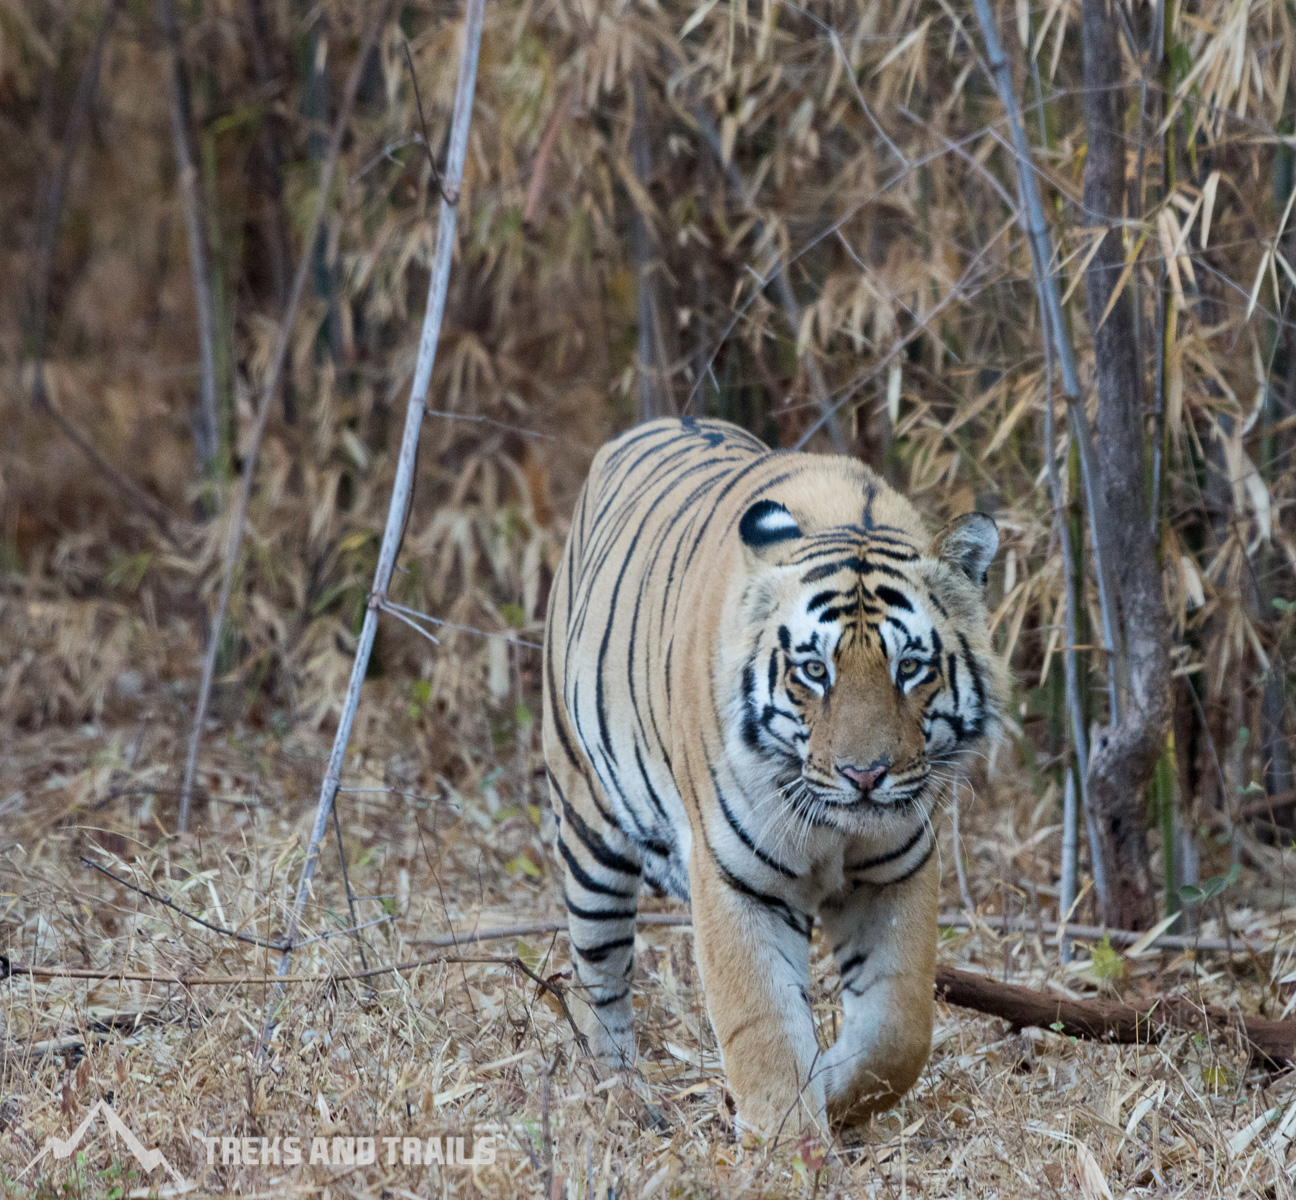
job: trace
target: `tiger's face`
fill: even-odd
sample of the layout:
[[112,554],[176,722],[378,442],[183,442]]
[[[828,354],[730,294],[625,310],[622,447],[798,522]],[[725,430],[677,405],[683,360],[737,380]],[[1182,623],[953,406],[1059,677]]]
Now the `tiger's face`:
[[861,524],[812,526],[813,514],[796,514],[779,502],[763,499],[750,508],[739,523],[749,570],[745,597],[747,638],[735,714],[743,747],[773,770],[784,796],[803,820],[857,834],[913,807],[929,808],[961,757],[991,730],[1002,694],[998,663],[989,645],[983,591],[985,572],[999,542],[994,521],[981,514],[967,514],[930,541],[907,504],[888,522],[871,515],[870,505]]

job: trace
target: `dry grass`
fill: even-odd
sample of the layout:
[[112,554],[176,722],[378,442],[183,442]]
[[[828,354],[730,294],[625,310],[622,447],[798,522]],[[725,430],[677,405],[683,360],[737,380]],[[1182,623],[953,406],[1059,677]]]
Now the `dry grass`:
[[[1015,667],[1014,728],[963,825],[972,900],[986,913],[1051,914],[1056,902],[1059,791],[1066,755],[1058,650],[1063,577],[1044,475],[1045,378],[1028,256],[1012,222],[1012,172],[965,4],[933,0],[629,5],[622,0],[500,0],[489,8],[455,268],[396,599],[455,624],[537,641],[549,572],[592,449],[632,418],[645,375],[676,404],[730,418],[790,446],[816,419],[805,363],[816,360],[853,446],[936,518],[979,504],[997,512],[1005,547],[990,583],[997,642]],[[0,983],[0,1179],[6,1195],[106,1195],[146,1183],[102,1175],[119,1156],[100,1129],[79,1168],[15,1175],[101,1097],[204,1190],[256,1195],[542,1194],[549,1144],[558,1195],[1122,1195],[1292,1197],[1295,1085],[1245,1067],[1226,1043],[1106,1049],[942,1009],[932,1064],[914,1093],[852,1148],[770,1148],[737,1146],[684,931],[644,930],[639,965],[641,1071],[632,1086],[600,1087],[574,1051],[560,1012],[509,963],[440,963],[366,983],[293,983],[264,1065],[256,1056],[268,1000],[260,988],[13,980]],[[203,630],[229,518],[177,523],[179,547],[165,544],[31,407],[26,289],[0,286],[0,950],[16,962],[231,975],[263,970],[269,953],[206,930],[80,864],[82,853],[215,922],[273,937],[286,912],[376,553],[426,277],[433,195],[418,146],[374,158],[416,128],[402,42],[409,37],[435,144],[447,124],[458,10],[439,2],[403,5],[350,127],[321,270],[292,343],[293,422],[276,407],[263,450],[192,838],[170,837]],[[1053,946],[980,932],[947,940],[947,961],[1041,987],[1178,992],[1272,1016],[1293,1011],[1293,850],[1238,823],[1238,808],[1278,788],[1273,756],[1293,713],[1264,710],[1267,681],[1287,676],[1296,609],[1282,606],[1296,558],[1296,338],[1290,315],[1296,231],[1280,225],[1292,186],[1293,14],[1276,0],[1202,0],[1176,17],[1169,97],[1153,62],[1128,57],[1129,237],[1149,396],[1168,428],[1161,544],[1175,643],[1177,818],[1201,853],[1200,879],[1243,868],[1223,897],[1232,927],[1278,938],[1274,956],[1166,955],[1061,969]],[[370,965],[431,956],[417,939],[559,911],[543,841],[535,657],[501,640],[445,628],[438,648],[392,620],[383,624],[343,783],[340,813],[358,904]],[[119,468],[186,519],[197,496],[188,425],[198,354],[157,47],[146,5],[124,6],[70,188],[55,264],[46,370],[51,397]],[[298,231],[314,199],[306,70],[324,37],[333,96],[355,55],[357,5],[265,0],[273,87],[255,84],[243,5],[186,5],[196,129],[225,334],[223,515],[277,330],[265,213]],[[41,194],[102,3],[0,2],[0,278],[31,282]],[[998,12],[1027,112],[1064,273],[1074,283],[1086,255],[1077,3],[1051,0]],[[467,1134],[498,1131],[500,1163],[477,1171],[213,1169],[192,1134]],[[634,216],[646,225],[666,365],[640,362]],[[330,835],[307,920],[312,934],[351,924]],[[562,936],[474,947],[562,979]],[[301,949],[294,970],[322,973],[361,966],[351,937]],[[276,196],[255,164],[271,113],[282,136],[283,186]],[[630,148],[638,76],[655,167],[638,180]],[[784,262],[801,312],[794,330],[773,289],[755,283]],[[755,203],[749,212],[698,126],[704,113]],[[1067,303],[1085,373],[1091,353],[1081,286]],[[542,139],[553,129],[545,184],[521,221]],[[825,1027],[831,1022],[832,968],[819,956]],[[1124,6],[1140,39],[1160,9]],[[946,832],[946,909],[959,906]],[[147,1014],[137,1028],[95,1029],[121,1014]]]
[[[967,1011],[940,1007],[932,1062],[903,1106],[845,1144],[744,1147],[731,1139],[731,1114],[684,929],[643,928],[637,962],[640,1069],[630,1081],[598,1081],[581,1059],[558,1005],[506,959],[516,954],[538,974],[562,984],[567,968],[564,937],[549,935],[472,945],[450,955],[504,962],[438,962],[364,982],[329,983],[326,975],[360,968],[352,936],[317,941],[295,954],[293,972],[322,978],[290,984],[263,1064],[257,1053],[271,991],[260,985],[180,987],[156,983],[12,978],[0,991],[1,1176],[8,1196],[99,1196],[174,1186],[131,1176],[132,1162],[99,1125],[74,1168],[48,1160],[17,1178],[50,1134],[65,1135],[100,1097],[203,1194],[375,1196],[543,1196],[545,1164],[552,1154],[555,1196],[973,1196],[1153,1194],[1293,1197],[1296,1078],[1252,1070],[1225,1038],[1208,1045],[1183,1035],[1141,1049],[1076,1043],[1040,1030],[1019,1034]],[[289,905],[326,743],[305,724],[275,734],[232,725],[215,737],[194,836],[164,837],[174,818],[173,769],[182,727],[142,712],[138,720],[9,739],[0,786],[4,815],[0,936],[12,961],[219,977],[272,970],[274,954],[205,929],[80,864],[84,855],[216,924],[272,939]],[[363,932],[369,966],[444,956],[419,939],[560,913],[532,789],[540,761],[532,727],[441,773],[406,699],[371,695],[366,706],[381,717],[352,748],[345,787],[340,809],[360,922],[392,918]],[[1086,954],[1066,970],[1036,936],[946,935],[942,960],[1032,985],[1084,993],[1096,985],[1141,994],[1171,990],[1276,1016],[1295,1004],[1296,919],[1254,870],[1229,898],[1231,928],[1278,936],[1274,957],[1147,953],[1101,982]],[[971,887],[984,911],[1032,912],[1032,894],[1046,905],[1058,834],[1009,769],[998,769],[964,822]],[[206,1167],[200,1136],[445,1136],[498,1135],[498,1162],[473,1169],[387,1165],[356,1167]],[[351,925],[331,837],[308,916],[308,936]],[[822,946],[815,962],[822,1027],[831,1034],[835,974]]]

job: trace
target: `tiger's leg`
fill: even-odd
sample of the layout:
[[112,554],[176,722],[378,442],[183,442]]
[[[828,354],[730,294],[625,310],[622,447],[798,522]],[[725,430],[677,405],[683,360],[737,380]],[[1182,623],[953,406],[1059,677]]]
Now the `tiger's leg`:
[[563,762],[560,776],[551,769],[549,777],[558,824],[557,849],[562,864],[571,956],[577,984],[571,1013],[597,1060],[616,1070],[631,1065],[636,1055],[632,1021],[632,978],[637,899],[641,881],[641,860],[637,850],[618,828],[603,818],[591,790],[599,785]]
[[863,884],[821,908],[819,916],[841,971],[843,1019],[836,1042],[825,1054],[827,1108],[833,1123],[858,1123],[896,1101],[917,1079],[930,1053],[938,898],[938,866],[933,856],[911,878],[881,886]]
[[737,1103],[737,1125],[766,1137],[788,1138],[824,1126],[824,1092],[820,1055],[809,1001],[808,980],[809,932],[813,921],[771,897],[763,897],[726,874],[704,847],[694,847],[689,870],[695,949],[710,1018],[720,1044],[727,1081]]

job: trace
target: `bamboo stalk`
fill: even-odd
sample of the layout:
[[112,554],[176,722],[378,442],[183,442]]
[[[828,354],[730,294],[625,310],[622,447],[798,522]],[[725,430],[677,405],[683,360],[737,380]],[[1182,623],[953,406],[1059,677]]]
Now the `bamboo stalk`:
[[220,641],[246,525],[249,504],[261,442],[287,356],[293,327],[312,261],[312,249],[323,218],[342,143],[365,65],[390,5],[390,0],[376,0],[362,46],[345,84],[343,100],[331,136],[312,217],[277,339],[271,364],[263,386],[243,470],[243,478],[225,553],[221,585],[208,639],[181,789],[177,827],[181,833],[187,830],[199,747],[208,707]]
[[[182,51],[181,38],[174,0],[156,0],[157,14],[167,52],[171,91],[171,125],[178,186],[188,245],[190,272],[195,301],[200,353],[200,381],[198,403],[193,424],[194,446],[199,465],[205,480],[210,484],[219,448],[215,346],[215,312],[205,233],[205,220],[189,131],[191,111],[189,82]],[[213,507],[209,497],[199,503],[200,512],[209,513]]]
[[[281,955],[276,974],[286,976],[297,931],[320,857],[320,846],[336,798],[344,758],[375,637],[379,611],[385,600],[404,529],[404,522],[413,487],[420,430],[443,317],[455,242],[457,204],[460,196],[475,87],[485,0],[467,0],[463,49],[460,60],[428,298],[392,493],[371,592],[338,725],[321,789],[308,844],[285,935],[286,948]],[[261,1051],[264,1056],[273,1021],[273,1008],[267,1016]],[[362,66],[364,54],[356,62]]]
[[[1116,601],[1108,557],[1110,519],[1093,460],[1092,434],[1084,407],[1074,350],[1064,322],[1056,275],[1048,269],[1053,257],[1033,163],[1008,60],[1002,48],[989,0],[975,0],[975,10],[986,47],[989,70],[1010,124],[1021,201],[1020,222],[1030,244],[1035,285],[1048,315],[1047,319],[1057,356],[1072,433],[1079,449],[1084,493],[1090,522],[1103,628],[1103,644],[1109,660],[1109,674],[1120,674]],[[1110,688],[1113,720],[1120,712],[1120,697],[1114,683]]]

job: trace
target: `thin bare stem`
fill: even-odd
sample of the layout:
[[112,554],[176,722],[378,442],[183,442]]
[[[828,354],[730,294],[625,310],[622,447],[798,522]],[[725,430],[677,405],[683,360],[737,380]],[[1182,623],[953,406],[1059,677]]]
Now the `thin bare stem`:
[[340,864],[354,938],[363,969],[368,969],[368,965],[364,942],[360,935],[360,926],[356,910],[355,897],[351,885],[345,848],[343,840],[335,793],[332,815]]
[[[463,44],[456,90],[428,298],[394,483],[373,583],[345,698],[319,797],[307,849],[290,914],[285,940],[292,946],[319,860],[320,846],[340,781],[342,766],[374,640],[380,608],[385,601],[401,539],[407,505],[412,491],[419,435],[444,312],[455,241],[457,208],[446,196],[460,197],[475,87],[485,0],[467,0]],[[287,975],[292,950],[286,948],[280,957],[277,974]],[[266,1053],[273,1021],[273,1010],[268,1014],[260,1052]]]
[[201,917],[182,908],[166,898],[134,883],[118,875],[83,855],[79,860],[85,865],[103,874],[125,887],[148,899],[164,905],[189,920],[215,932],[247,943],[266,948],[277,949],[284,949],[287,943],[281,939],[263,939],[214,924]]
[[207,645],[182,785],[177,826],[182,833],[187,830],[199,747],[208,708],[222,632],[241,548],[261,441],[286,360],[294,323],[311,265],[311,254],[323,219],[342,144],[364,68],[390,6],[390,0],[377,0],[362,45],[346,81],[342,104],[335,121],[319,183],[315,207],[276,342],[270,369],[262,387],[257,413],[243,468],[243,478],[226,548],[221,585]]

